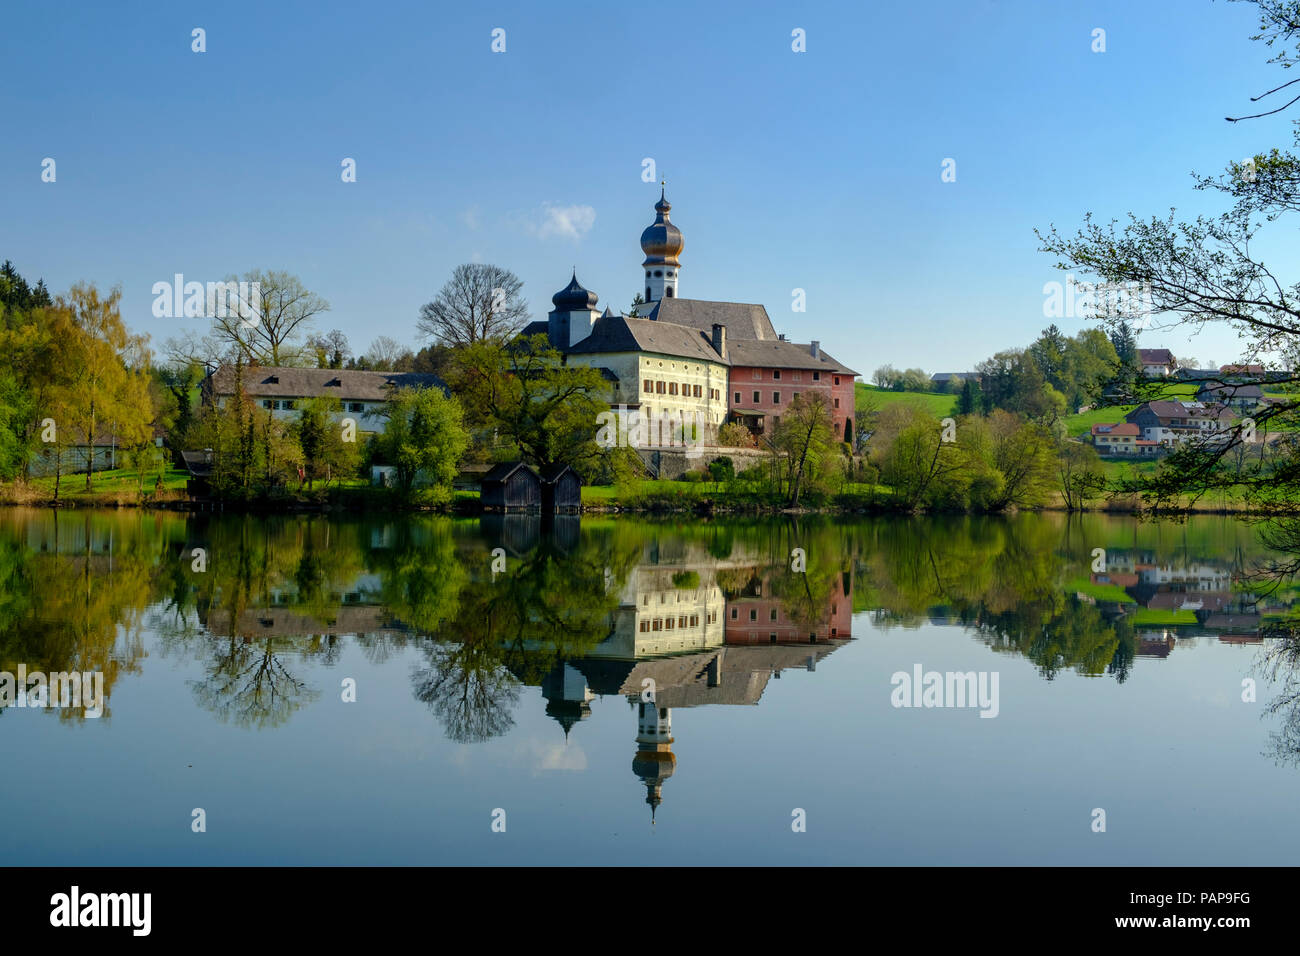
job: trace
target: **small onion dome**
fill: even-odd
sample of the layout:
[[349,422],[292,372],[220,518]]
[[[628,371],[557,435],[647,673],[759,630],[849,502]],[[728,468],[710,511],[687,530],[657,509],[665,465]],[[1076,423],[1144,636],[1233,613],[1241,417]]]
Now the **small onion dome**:
[[555,312],[569,312],[589,310],[595,309],[598,300],[598,296],[582,287],[576,278],[576,270],[570,283],[562,290],[552,297]]
[[632,768],[635,775],[648,784],[665,780],[673,775],[676,764],[676,756],[669,751],[653,751],[642,749],[635,755]]
[[681,231],[669,221],[669,213],[671,206],[661,190],[661,200],[655,204],[656,216],[655,222],[644,230],[640,242],[646,257],[643,265],[655,265],[659,264],[679,266],[678,257],[683,249],[684,243]]

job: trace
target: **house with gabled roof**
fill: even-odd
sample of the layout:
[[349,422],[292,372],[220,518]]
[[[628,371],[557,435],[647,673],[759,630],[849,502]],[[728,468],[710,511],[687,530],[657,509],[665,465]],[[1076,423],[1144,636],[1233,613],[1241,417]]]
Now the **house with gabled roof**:
[[1196,394],[1197,401],[1228,406],[1243,414],[1250,412],[1267,402],[1259,384],[1227,382],[1223,384],[1203,384]]
[[1177,362],[1171,351],[1167,349],[1138,349],[1139,362],[1145,376],[1151,378],[1173,376],[1177,369]]
[[[305,400],[326,397],[339,399],[340,409],[334,416],[339,421],[349,417],[356,422],[358,433],[381,433],[386,429],[388,401],[394,390],[405,387],[422,388],[437,387],[448,393],[447,385],[433,374],[332,369],[276,367],[252,364],[242,367],[243,390],[249,401],[280,419],[295,419]],[[200,385],[201,400],[206,404],[222,407],[236,395],[236,365],[224,364],[210,374]]]
[[1126,421],[1136,425],[1141,429],[1143,439],[1165,445],[1177,444],[1194,438],[1207,439],[1220,434],[1227,434],[1234,417],[1232,410],[1223,405],[1186,401],[1158,400],[1141,404],[1126,416]]

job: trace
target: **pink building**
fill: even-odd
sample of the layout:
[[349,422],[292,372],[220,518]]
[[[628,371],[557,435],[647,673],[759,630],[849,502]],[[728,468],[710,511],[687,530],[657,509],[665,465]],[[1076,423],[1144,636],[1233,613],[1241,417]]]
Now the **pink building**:
[[858,373],[839,362],[821,349],[819,343],[797,344],[779,338],[774,340],[733,340],[727,344],[727,358],[730,363],[729,380],[729,405],[732,418],[745,424],[757,434],[769,433],[796,396],[807,393],[821,393],[826,400],[838,440],[853,442],[855,400],[854,380]]

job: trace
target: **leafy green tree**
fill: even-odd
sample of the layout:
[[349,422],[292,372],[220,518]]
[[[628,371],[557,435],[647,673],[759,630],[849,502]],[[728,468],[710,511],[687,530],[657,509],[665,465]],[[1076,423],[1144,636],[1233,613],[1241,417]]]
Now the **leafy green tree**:
[[773,431],[773,448],[785,457],[787,473],[788,503],[790,507],[798,507],[806,483],[817,484],[833,462],[838,448],[828,402],[823,392],[801,392],[790,404]]
[[378,455],[385,462],[395,467],[398,486],[402,493],[408,495],[418,488],[429,503],[438,504],[450,500],[452,484],[469,443],[461,404],[456,398],[447,396],[438,388],[399,388],[389,398],[387,429],[376,441]]
[[323,479],[327,481],[355,476],[360,466],[361,455],[355,433],[346,435],[338,417],[343,409],[340,400],[333,396],[312,398],[301,402],[296,429],[298,444],[302,454],[305,483],[310,490],[315,481]]
[[481,341],[457,351],[455,368],[451,371],[451,385],[473,415],[474,424],[483,423],[513,444],[524,459],[539,467],[567,464],[587,477],[605,456],[596,441],[599,414],[608,411],[609,386],[596,368],[565,364],[562,355],[550,345],[544,334],[506,344],[494,341]]
[[1074,511],[1086,507],[1088,501],[1098,496],[1105,487],[1105,475],[1099,454],[1092,445],[1076,441],[1064,441],[1059,445],[1055,459],[1055,471],[1058,487],[1067,510]]

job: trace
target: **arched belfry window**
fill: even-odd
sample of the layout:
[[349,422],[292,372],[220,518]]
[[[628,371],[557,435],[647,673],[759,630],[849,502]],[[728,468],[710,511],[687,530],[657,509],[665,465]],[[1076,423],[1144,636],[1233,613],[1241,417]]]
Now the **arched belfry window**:
[[672,287],[668,287],[664,290],[667,297],[673,297],[673,291]]
[[648,302],[651,297],[651,290],[649,286],[647,286],[645,292],[645,296]]

